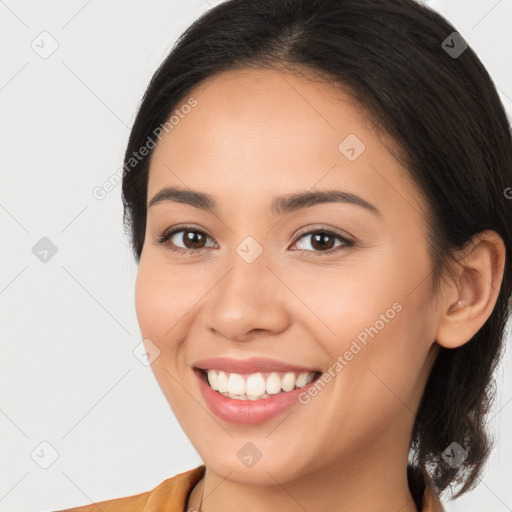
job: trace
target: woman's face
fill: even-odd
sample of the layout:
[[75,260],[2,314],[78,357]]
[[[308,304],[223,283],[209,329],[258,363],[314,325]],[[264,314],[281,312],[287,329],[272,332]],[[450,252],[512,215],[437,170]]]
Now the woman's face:
[[[193,108],[181,108],[170,129],[157,144],[150,164],[146,234],[136,282],[136,313],[155,376],[184,431],[210,470],[236,481],[276,484],[335,466],[356,470],[406,461],[414,416],[436,353],[437,313],[431,301],[431,269],[425,237],[426,223],[422,199],[355,102],[332,86],[272,70],[241,70],[222,73],[198,85],[181,104],[194,97]],[[252,397],[231,398],[209,388],[197,366],[211,371],[213,386]],[[165,193],[149,207],[151,200],[165,188],[210,196],[210,202]],[[312,195],[309,200],[288,200],[295,194]],[[162,244],[155,240],[169,232],[174,231]],[[313,194],[334,191],[322,200]],[[321,378],[306,384],[308,375]]]

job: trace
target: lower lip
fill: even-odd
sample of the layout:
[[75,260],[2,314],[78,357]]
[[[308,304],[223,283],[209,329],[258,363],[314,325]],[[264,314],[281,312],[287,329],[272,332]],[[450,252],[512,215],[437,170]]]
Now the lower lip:
[[298,395],[306,390],[316,382],[316,379],[308,384],[289,392],[283,392],[273,395],[268,398],[256,400],[239,400],[226,397],[213,390],[206,381],[204,375],[201,371],[193,370],[199,382],[199,387],[205,401],[212,412],[221,419],[228,422],[240,425],[251,425],[264,423],[273,418],[298,403]]

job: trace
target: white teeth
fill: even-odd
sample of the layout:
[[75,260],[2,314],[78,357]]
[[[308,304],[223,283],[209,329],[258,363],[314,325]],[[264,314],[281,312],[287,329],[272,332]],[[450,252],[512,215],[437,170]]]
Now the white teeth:
[[276,394],[280,392],[281,390],[281,380],[278,374],[274,372],[270,374],[267,378],[266,383],[266,392],[269,394]]
[[296,377],[294,373],[290,372],[286,373],[282,380],[281,385],[281,389],[286,392],[288,392],[294,389],[295,389],[295,387]]
[[245,384],[245,390],[246,394],[254,396],[260,396],[264,394],[266,389],[265,381],[260,373],[255,373],[257,374],[250,375]]
[[217,372],[210,370],[208,370],[207,374],[209,383],[211,388],[214,390],[218,390],[218,381],[219,377]]
[[288,392],[306,385],[314,379],[315,372],[305,372],[298,374],[291,372],[282,373],[274,372],[268,373],[266,378],[261,372],[243,376],[240,374],[209,369],[207,372],[208,381],[212,389],[217,391],[224,396],[227,396],[234,399],[249,400],[257,400],[261,398],[267,398],[271,395],[283,392]]
[[[227,376],[224,372],[220,372],[218,373],[217,384],[217,390],[222,393],[228,391],[228,381]],[[209,374],[211,370],[207,373]]]
[[228,382],[228,391],[230,395],[245,395],[245,382],[242,376],[233,372],[229,377]]
[[301,387],[307,383],[308,372],[303,372],[305,373],[302,373],[297,377],[296,384],[297,387]]

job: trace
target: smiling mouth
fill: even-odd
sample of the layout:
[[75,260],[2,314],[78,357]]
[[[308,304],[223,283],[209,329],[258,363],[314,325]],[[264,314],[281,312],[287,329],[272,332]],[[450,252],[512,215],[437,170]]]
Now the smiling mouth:
[[319,371],[297,372],[292,371],[286,372],[260,372],[245,374],[232,373],[214,369],[208,369],[196,368],[195,370],[200,372],[203,378],[212,390],[226,397],[237,400],[253,400],[267,399],[275,395],[287,393],[305,386],[318,379],[323,374]]

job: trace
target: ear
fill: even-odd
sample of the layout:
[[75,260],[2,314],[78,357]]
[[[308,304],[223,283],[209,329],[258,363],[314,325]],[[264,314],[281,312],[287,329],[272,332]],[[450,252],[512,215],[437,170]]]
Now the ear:
[[485,230],[477,235],[458,259],[460,264],[456,272],[457,278],[448,289],[444,295],[440,311],[441,315],[436,336],[437,343],[446,348],[456,348],[468,342],[484,324],[491,314],[495,306],[503,278],[506,250],[502,239],[495,231]]

